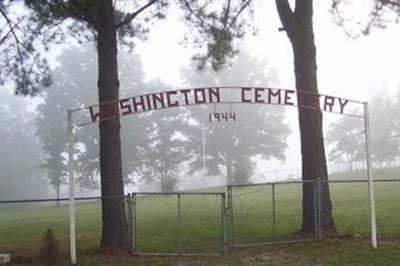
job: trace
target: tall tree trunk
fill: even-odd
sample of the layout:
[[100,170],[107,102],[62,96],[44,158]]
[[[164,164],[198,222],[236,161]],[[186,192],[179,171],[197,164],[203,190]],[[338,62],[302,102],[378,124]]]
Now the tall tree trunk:
[[[101,181],[102,205],[102,220],[103,224],[102,229],[101,247],[103,251],[109,249],[128,249],[127,229],[128,229],[125,215],[123,182],[122,171],[120,133],[120,121],[118,117],[107,121],[100,122],[100,159]],[[119,100],[119,86],[117,56],[117,51],[116,28],[114,24],[114,17],[112,0],[103,0],[98,2],[98,15],[97,38],[99,76],[98,81],[99,104]],[[105,110],[105,114],[109,113],[110,110]]]
[[[319,108],[318,98],[300,92],[303,91],[318,94],[317,77],[316,50],[314,38],[312,19],[313,15],[313,0],[296,0],[294,12],[291,8],[287,0],[276,0],[277,8],[281,21],[293,47],[295,76],[298,101],[303,105],[317,107],[318,110],[313,110],[302,108],[298,108],[301,144],[302,164],[302,178],[304,181],[313,180],[321,180],[320,207],[322,209],[320,222],[325,232],[335,232],[336,230],[333,220],[329,189],[327,182],[327,170],[322,127],[322,114]],[[303,183],[303,213],[302,232],[313,232],[315,228],[315,223],[314,192],[315,186],[311,183]]]

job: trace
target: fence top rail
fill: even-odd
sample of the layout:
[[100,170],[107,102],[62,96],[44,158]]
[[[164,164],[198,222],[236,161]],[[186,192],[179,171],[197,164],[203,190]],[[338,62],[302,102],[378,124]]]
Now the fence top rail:
[[[368,179],[340,179],[336,180],[323,180],[320,182],[335,183],[368,183]],[[400,182],[400,180],[399,178],[395,179],[376,179],[374,178],[373,182]]]
[[[287,181],[269,182],[259,183],[243,184],[229,185],[228,188],[239,187],[261,186],[263,186],[282,185],[289,184],[296,184],[309,183],[313,183],[317,181],[318,180],[298,180],[294,181]],[[320,180],[321,182],[328,183],[366,183],[369,181],[366,179],[338,179],[336,180]],[[398,179],[374,179],[374,182],[400,182],[400,178],[396,178]]]
[[[0,201],[0,204],[19,203],[29,203],[48,202],[68,202],[69,200],[69,198],[58,198],[60,199],[54,198],[49,198],[47,199],[34,199],[14,200],[4,200]],[[98,200],[110,198],[119,198],[117,197],[108,197],[95,196],[91,197],[75,197],[74,199],[75,201],[94,200]]]
[[400,178],[395,178],[393,179],[374,179],[374,182],[400,182]]
[[62,199],[34,199],[16,200],[1,200],[0,203],[1,204],[21,203],[29,203],[46,202],[52,202],[63,201],[67,201],[69,200],[64,198]]
[[[219,192],[171,192],[167,193],[155,192],[140,192],[136,193],[129,193],[133,196],[148,195],[206,195],[212,195],[225,196],[225,193]],[[300,180],[298,181],[289,181],[269,182],[261,183],[243,184],[231,185],[227,186],[228,189],[236,187],[261,186],[283,185],[287,184],[291,184],[312,183],[316,180],[306,180],[302,181]],[[68,202],[70,198],[58,198],[60,199],[52,198],[45,199],[35,199],[13,200],[0,200],[0,204],[24,203],[55,202]],[[333,183],[366,183],[369,181],[366,179],[347,179],[345,180],[323,180],[320,182]],[[93,196],[91,197],[75,197],[74,200],[78,201],[107,199],[114,198],[119,198],[117,197],[109,197]],[[400,182],[400,178],[393,178],[391,179],[374,179],[373,182]],[[121,197],[127,197],[127,194]]]
[[342,180],[321,180],[321,182],[326,183],[368,183],[368,179],[346,179]]
[[166,195],[164,196],[173,195],[207,195],[222,196],[226,194],[222,192],[138,192],[136,193],[129,193],[133,196],[148,195]]
[[293,184],[309,183],[313,183],[316,181],[314,180],[303,180],[305,181],[299,180],[295,180],[297,181],[283,181],[271,182],[257,183],[245,184],[241,184],[229,185],[228,188],[238,187],[255,186],[269,186],[276,185]]

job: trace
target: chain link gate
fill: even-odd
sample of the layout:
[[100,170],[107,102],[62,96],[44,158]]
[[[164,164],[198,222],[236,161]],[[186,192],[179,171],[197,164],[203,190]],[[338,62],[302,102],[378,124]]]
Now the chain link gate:
[[129,244],[130,249],[133,254],[154,255],[223,255],[226,249],[226,222],[225,193],[135,193],[127,195],[127,204]]

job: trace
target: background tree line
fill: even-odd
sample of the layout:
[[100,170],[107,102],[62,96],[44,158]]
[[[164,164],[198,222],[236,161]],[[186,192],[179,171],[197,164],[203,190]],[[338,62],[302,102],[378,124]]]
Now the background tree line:
[[[370,103],[370,134],[372,162],[374,167],[390,167],[399,166],[400,148],[400,91],[399,89],[396,96],[388,96],[383,92],[372,96]],[[348,116],[344,116],[330,125],[327,134],[326,142],[331,148],[329,155],[329,159],[334,163],[345,166],[346,171],[351,172],[358,168],[365,169],[365,147],[364,124],[363,119],[356,118]]]
[[[207,176],[221,174],[226,177],[228,184],[247,182],[256,166],[255,156],[260,155],[265,159],[276,158],[284,161],[284,152],[287,147],[286,140],[290,131],[288,126],[284,124],[284,109],[267,106],[234,107],[233,111],[237,113],[237,123],[208,123],[208,113],[213,111],[213,106],[201,106],[148,112],[124,118],[121,123],[123,170],[125,184],[142,182],[158,182],[163,192],[174,191],[180,176],[187,174],[192,175],[197,171],[202,171],[204,157],[206,157],[206,170],[203,174]],[[66,49],[57,59],[60,65],[52,74],[53,83],[43,95],[44,101],[38,107],[38,114],[36,119],[37,133],[43,151],[46,155],[44,165],[51,184],[59,195],[60,187],[66,180],[66,134],[65,109],[96,103],[95,94],[96,78],[95,64],[96,58],[93,46],[88,46],[83,49],[78,48]],[[250,56],[247,51],[243,51],[232,63],[231,67],[218,74],[208,66],[198,75],[195,63],[181,70],[186,86],[216,86],[230,84],[245,84],[252,83],[267,86],[273,77],[265,61],[258,61]],[[80,129],[77,135],[77,143],[76,148],[78,185],[83,188],[99,188],[98,134],[95,126],[91,125]],[[120,56],[121,97],[126,97],[165,90],[170,87],[160,81],[143,82],[144,77],[139,56],[132,54],[127,54],[121,49]],[[206,154],[202,154],[202,146],[205,145]]]

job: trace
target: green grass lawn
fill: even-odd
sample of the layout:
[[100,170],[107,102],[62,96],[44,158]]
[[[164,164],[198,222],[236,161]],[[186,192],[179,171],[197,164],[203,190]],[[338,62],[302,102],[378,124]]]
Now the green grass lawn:
[[297,265],[301,266],[320,265],[375,265],[379,266],[384,265],[399,265],[400,257],[400,242],[386,243],[376,250],[373,250],[368,242],[362,240],[348,239],[330,239],[330,240],[306,242],[302,243],[278,245],[261,246],[248,248],[234,249],[230,250],[225,256],[197,257],[143,257],[121,256],[111,257],[95,254],[81,256],[81,265],[151,265],[158,265],[162,266],[175,265],[187,266],[198,265],[227,265],[231,266],[260,265]]
[[[233,243],[238,244],[245,244],[259,242],[269,242],[273,240],[273,233],[272,186],[250,186],[235,188],[233,194]],[[339,234],[370,236],[370,213],[368,187],[367,183],[354,182],[356,183],[330,183],[330,191],[334,218]],[[281,184],[275,186],[275,215],[276,219],[275,230],[275,240],[292,240],[304,236],[296,234],[300,230],[302,218],[302,208],[301,204],[302,190],[301,184]],[[378,230],[379,236],[383,238],[400,237],[400,181],[384,182],[377,181],[375,185],[375,190]]]
[[[136,235],[135,239],[137,252],[184,253],[220,253],[222,232],[221,223],[221,196],[217,194],[203,195],[182,194],[180,198],[180,212],[178,212],[178,195],[148,195],[136,198]],[[233,190],[233,227],[232,231],[234,244],[244,244],[308,238],[313,238],[313,235],[307,236],[299,235],[302,211],[301,200],[301,184],[276,184],[275,189],[275,211],[276,223],[272,222],[273,213],[272,204],[272,189],[271,185],[241,187]],[[67,254],[68,246],[68,207],[65,203],[57,206],[53,203],[0,204],[0,252],[11,252],[15,254],[34,255],[38,253],[41,240],[47,228],[52,228],[61,243],[62,250]],[[330,183],[330,189],[335,223],[341,235],[363,236],[368,239],[370,232],[370,215],[367,183]],[[375,187],[379,238],[400,238],[400,182],[376,182]],[[101,211],[100,200],[78,201],[76,207],[77,248],[80,257],[97,252],[101,233]],[[180,217],[180,223],[178,227],[178,217]]]
[[[113,254],[112,256],[101,254],[95,251],[78,254],[78,261],[80,266],[112,266],[116,265],[121,266],[135,265],[144,266],[171,266],[175,265],[186,266],[198,265],[199,266],[220,266],[224,265],[229,266],[285,265],[290,266],[295,265],[299,266],[322,265],[342,265],[379,266],[383,265],[388,266],[395,266],[399,265],[400,257],[400,242],[397,241],[382,243],[377,250],[372,249],[369,242],[361,239],[348,238],[324,239],[323,240],[290,244],[270,245],[243,248],[230,250],[223,256],[201,256],[179,257],[163,256],[165,257],[143,256],[134,256],[127,254]],[[14,256],[14,265],[44,265],[35,258]],[[60,257],[56,265],[65,266],[70,265],[67,254]]]
[[[391,179],[400,179],[400,167],[391,167],[387,168],[373,168],[371,172],[374,179],[374,180]],[[345,173],[336,173],[329,176],[330,181],[331,180],[365,180],[367,179],[367,175],[366,170],[354,170],[356,171]]]

